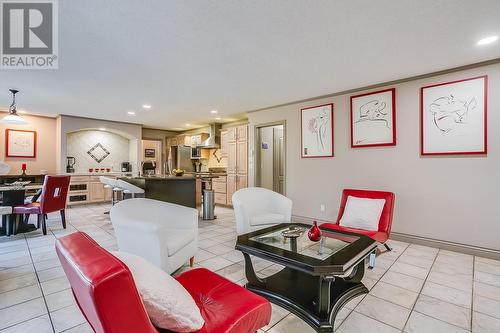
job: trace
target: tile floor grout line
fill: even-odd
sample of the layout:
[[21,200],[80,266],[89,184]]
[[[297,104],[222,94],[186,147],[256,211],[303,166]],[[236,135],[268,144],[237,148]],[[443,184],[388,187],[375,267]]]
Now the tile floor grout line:
[[[392,263],[381,276],[377,279],[375,284],[372,286],[367,294],[363,296],[363,298],[356,306],[351,309],[349,309],[350,311],[348,315],[342,320],[337,329],[338,330],[344,323],[352,312],[355,312],[362,315],[380,322],[391,327],[395,327],[393,326],[382,322],[378,320],[365,315],[359,312],[355,311],[356,309],[365,298],[368,294],[369,295],[371,290],[380,282],[385,282],[380,280],[383,278],[383,277],[390,269],[403,254],[407,249],[410,245],[408,242],[406,246],[404,249],[395,259]],[[397,304],[387,300],[384,300],[392,304],[399,305]],[[342,308],[345,308],[345,303],[344,305]],[[376,266],[376,262],[375,260],[375,264]],[[366,261],[365,264],[366,266]],[[399,286],[394,286],[397,287]]]
[[[430,267],[423,284],[418,293],[417,299],[415,301],[412,307],[410,314],[407,319],[403,328],[406,327],[413,311],[420,313],[420,312],[415,310],[415,307],[422,294],[421,294],[424,288],[433,266],[434,266],[435,263],[437,258],[438,258],[439,254],[442,251],[439,248],[435,256],[432,264],[431,267]],[[437,318],[432,317],[432,318],[437,319]]]
[[[24,320],[15,324],[5,327],[1,329],[0,328],[0,332],[2,332],[6,330],[22,324],[32,320],[37,319],[46,315],[47,314],[43,314],[36,316],[29,319]],[[23,303],[18,303],[20,304],[27,303],[25,302],[21,302]]]
[[38,281],[41,293],[45,306],[47,310],[47,314],[53,331],[54,333],[56,332],[55,329],[47,302],[46,297],[45,299],[45,294],[43,290],[42,285],[39,278],[36,268],[34,264],[32,255],[31,250],[29,246],[28,240],[25,238],[28,248],[29,255],[33,266],[33,268],[35,271],[35,275]]

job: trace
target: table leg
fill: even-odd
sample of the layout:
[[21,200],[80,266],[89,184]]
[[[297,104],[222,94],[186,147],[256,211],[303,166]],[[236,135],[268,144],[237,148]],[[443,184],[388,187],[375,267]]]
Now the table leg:
[[256,286],[263,287],[265,286],[265,279],[262,279],[257,276],[253,267],[253,265],[250,257],[248,253],[243,253],[245,262],[245,271],[246,277],[249,283]]

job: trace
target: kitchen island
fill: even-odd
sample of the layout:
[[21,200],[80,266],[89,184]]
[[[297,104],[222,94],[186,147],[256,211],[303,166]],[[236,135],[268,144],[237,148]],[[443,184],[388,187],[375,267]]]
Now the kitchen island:
[[118,178],[137,186],[145,190],[145,197],[148,198],[183,205],[189,207],[196,208],[196,177],[191,175],[176,176],[168,175],[156,175],[152,176],[120,177]]

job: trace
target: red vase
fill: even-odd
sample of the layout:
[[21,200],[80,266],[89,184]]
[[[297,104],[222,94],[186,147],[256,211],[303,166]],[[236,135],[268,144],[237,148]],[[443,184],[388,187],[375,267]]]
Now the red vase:
[[321,232],[318,226],[317,225],[317,221],[314,221],[313,224],[308,233],[308,236],[310,240],[316,242],[320,240],[321,238]]

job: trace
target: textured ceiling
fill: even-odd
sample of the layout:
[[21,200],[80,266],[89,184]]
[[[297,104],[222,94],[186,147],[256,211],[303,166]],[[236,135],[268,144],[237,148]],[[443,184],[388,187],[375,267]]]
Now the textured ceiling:
[[[19,107],[38,114],[65,114],[141,123],[153,127],[169,129],[185,128],[185,123],[200,124],[213,120],[210,110],[217,109],[224,121],[246,111],[463,65],[500,57],[500,43],[482,47],[476,46],[476,41],[485,36],[500,33],[500,1],[496,0],[432,0],[322,1],[272,0],[236,1],[232,0],[196,1],[59,0],[59,70],[0,71],[0,108],[7,109],[10,100],[8,88],[19,88]],[[140,109],[144,103],[152,104],[152,109],[147,111]],[[135,110],[136,116],[127,115],[128,110]]]

